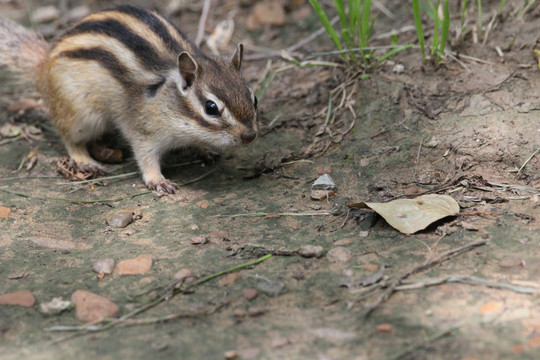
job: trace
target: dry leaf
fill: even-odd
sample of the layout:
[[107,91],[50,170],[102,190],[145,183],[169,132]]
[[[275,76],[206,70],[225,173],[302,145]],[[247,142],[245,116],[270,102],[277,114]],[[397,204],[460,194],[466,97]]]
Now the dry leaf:
[[[423,229],[432,223],[445,217],[459,214],[459,205],[452,197],[445,195],[439,195],[431,194],[412,199],[400,199],[385,203],[365,203],[366,206],[374,210],[380,215],[393,227],[405,234],[411,234]],[[358,204],[350,204],[354,207],[361,207],[362,203]]]

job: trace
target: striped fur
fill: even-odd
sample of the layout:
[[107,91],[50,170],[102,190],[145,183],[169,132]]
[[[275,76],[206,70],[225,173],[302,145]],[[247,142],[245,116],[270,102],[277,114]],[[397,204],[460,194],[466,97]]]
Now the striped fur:
[[[222,148],[252,141],[256,132],[256,111],[253,94],[240,73],[242,46],[231,59],[209,57],[188,40],[174,24],[158,13],[124,5],[87,16],[60,36],[48,53],[29,66],[36,70],[38,86],[48,104],[55,124],[73,160],[84,168],[99,169],[100,165],[89,156],[86,145],[113,127],[119,130],[132,146],[145,182],[151,188],[174,192],[174,187],[162,176],[159,162],[163,154],[170,149],[189,146]],[[205,114],[205,103],[213,98],[222,107],[218,115]],[[3,31],[0,19],[0,36]]]

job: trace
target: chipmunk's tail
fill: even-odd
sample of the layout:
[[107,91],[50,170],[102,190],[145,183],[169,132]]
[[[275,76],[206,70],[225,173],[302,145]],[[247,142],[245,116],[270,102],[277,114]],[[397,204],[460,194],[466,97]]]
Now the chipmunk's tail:
[[21,75],[21,80],[31,83],[35,83],[41,66],[44,61],[49,50],[49,45],[35,33],[10,20],[0,16],[0,67],[5,66],[10,70]]

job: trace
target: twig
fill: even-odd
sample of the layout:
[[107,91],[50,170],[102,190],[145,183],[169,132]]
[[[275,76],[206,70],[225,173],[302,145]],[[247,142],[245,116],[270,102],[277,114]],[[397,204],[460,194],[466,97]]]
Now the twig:
[[451,326],[448,328],[436,333],[419,344],[415,344],[408,347],[389,357],[388,360],[398,360],[410,354],[415,351],[428,345],[431,343],[440,339],[443,337],[448,335],[460,328],[463,324],[461,322]]
[[[126,199],[130,199],[139,196],[149,194],[153,192],[152,190],[144,191],[137,193],[132,194],[117,198],[109,199],[100,199],[92,200],[74,199],[64,198],[50,197],[38,195],[34,195],[22,192],[15,191],[4,187],[0,187],[0,191],[23,197],[42,200],[58,201],[62,202],[77,203],[85,204],[102,203],[118,202]],[[200,180],[211,174],[217,170],[217,167],[208,172],[196,178],[183,183],[178,185],[178,187],[182,187],[191,184]]]
[[0,191],[27,198],[42,200],[56,201],[74,203],[89,204],[98,203],[102,203],[116,202],[147,194],[152,193],[152,191],[145,191],[128,195],[122,197],[111,199],[100,199],[92,200],[74,199],[64,198],[50,197],[38,195],[34,195],[5,188],[0,188]]
[[540,152],[540,146],[523,164],[519,169],[517,173],[517,176],[520,176],[522,171],[527,164],[531,161],[534,156]]
[[[326,31],[324,27],[322,27],[316,31],[309,36],[298,42],[290,46],[285,49],[286,52],[291,53],[303,47],[311,42],[321,35],[325,33]],[[281,50],[277,51],[272,51],[268,53],[260,54],[253,54],[245,55],[244,58],[245,61],[263,60],[277,57],[281,57],[282,51]],[[330,22],[333,26],[340,19],[337,15]]]
[[211,0],[205,0],[204,2],[202,11],[201,16],[199,20],[197,36],[196,35],[195,44],[198,46],[200,46],[204,37],[204,31],[211,3]]
[[222,214],[216,215],[213,217],[264,217],[270,214],[276,214],[282,216],[327,216],[332,214],[328,212],[312,213],[271,213],[273,212],[267,213],[260,212],[258,213],[248,213],[232,214],[233,215]]
[[508,290],[523,294],[540,294],[540,288],[525,287],[504,283],[497,282],[473,276],[461,275],[448,275],[448,276],[437,278],[430,278],[404,284],[396,287],[395,291],[402,291],[418,289],[442,284],[446,283],[457,282],[475,285],[475,284],[482,285],[493,288],[505,289]]
[[[71,331],[75,333],[54,340],[49,344],[54,344],[71,339],[75,337],[91,333],[104,331],[116,326],[124,324],[127,320],[132,318],[136,315],[156,306],[161,303],[168,300],[179,293],[187,293],[194,288],[203,284],[217,277],[222,276],[235,271],[258,264],[273,256],[269,254],[260,258],[210,275],[190,284],[185,289],[177,288],[178,282],[174,282],[169,288],[168,292],[146,305],[127,314],[117,319],[113,319],[102,325],[95,324],[79,326],[54,326],[46,329],[44,331],[59,332]],[[126,323],[129,325],[148,324],[183,317],[187,313],[178,313],[162,318],[141,319]]]
[[386,290],[379,297],[376,302],[365,309],[364,316],[365,317],[369,316],[373,311],[383,303],[387,301],[396,290],[396,287],[400,285],[403,280],[414,274],[425,270],[460,254],[471,250],[476,247],[487,244],[487,240],[479,240],[447,252],[435,259],[424,263],[413,268],[407,271],[394,280]]

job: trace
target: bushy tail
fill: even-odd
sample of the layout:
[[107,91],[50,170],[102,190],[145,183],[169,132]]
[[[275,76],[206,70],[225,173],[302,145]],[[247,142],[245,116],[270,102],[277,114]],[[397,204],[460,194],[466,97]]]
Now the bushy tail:
[[21,80],[31,83],[35,83],[38,75],[41,64],[43,63],[49,50],[49,45],[35,33],[10,20],[0,16],[0,67],[5,66],[12,71],[20,74]]

